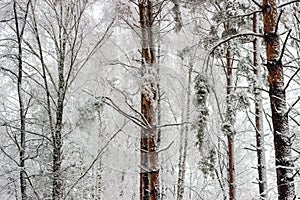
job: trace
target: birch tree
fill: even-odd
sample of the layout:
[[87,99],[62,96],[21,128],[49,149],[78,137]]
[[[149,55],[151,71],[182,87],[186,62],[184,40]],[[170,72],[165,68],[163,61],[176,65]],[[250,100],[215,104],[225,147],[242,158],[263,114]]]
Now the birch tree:
[[[87,34],[84,28],[88,26],[84,20],[84,14],[90,2],[86,0],[76,2],[70,1],[44,1],[46,2],[34,1],[30,4],[32,13],[31,22],[32,33],[34,37],[34,43],[27,41],[26,44],[32,55],[37,58],[41,67],[39,68],[34,68],[40,76],[35,78],[42,82],[37,84],[44,93],[44,97],[40,100],[47,115],[46,121],[52,148],[52,178],[52,199],[62,199],[64,195],[63,192],[65,190],[63,182],[64,177],[62,164],[63,160],[63,146],[64,132],[63,128],[64,122],[63,117],[69,89],[78,74],[103,43],[109,34],[112,24],[111,22],[102,36],[91,46],[86,46],[84,42]],[[48,9],[47,13],[41,10],[43,6]],[[48,51],[45,49],[51,49]]]
[[[1,56],[2,59],[7,58],[11,60],[17,67],[15,70],[13,66],[1,66],[1,70],[5,72],[5,71],[12,75],[13,79],[15,79],[17,93],[16,93],[18,105],[18,116],[16,120],[17,125],[13,125],[11,120],[7,119],[8,120],[5,125],[9,128],[7,131],[8,135],[10,135],[9,130],[10,129],[14,132],[16,132],[15,136],[10,138],[15,145],[18,150],[19,156],[19,160],[13,159],[12,152],[7,151],[1,145],[1,151],[7,156],[11,159],[17,164],[19,172],[19,183],[21,198],[23,200],[25,200],[29,198],[27,187],[27,183],[29,179],[27,174],[26,167],[25,163],[28,158],[26,150],[26,141],[27,137],[26,130],[26,122],[27,124],[26,114],[29,108],[30,98],[26,94],[25,89],[27,84],[24,81],[24,74],[26,62],[25,62],[23,49],[24,43],[24,37],[25,29],[27,25],[27,20],[29,13],[29,1],[19,1],[15,0],[10,2],[3,2],[4,7],[3,5],[2,9],[6,7],[12,10],[11,11],[12,15],[7,16],[0,22],[6,24],[12,31],[12,37],[9,37],[1,39],[1,42],[10,41],[10,43],[3,43],[2,45],[9,49],[10,47],[12,51]],[[10,32],[8,30],[4,31]]]
[[25,156],[26,146],[26,109],[24,103],[24,94],[22,90],[23,90],[23,58],[22,56],[23,52],[23,36],[26,24],[26,23],[29,7],[30,0],[24,5],[26,5],[24,14],[23,23],[19,24],[19,18],[18,13],[19,7],[18,3],[14,0],[13,3],[13,9],[15,24],[15,34],[16,32],[18,55],[17,53],[18,71],[18,77],[17,86],[19,106],[20,124],[20,141],[19,148],[20,154],[19,152],[20,159],[19,163],[20,171],[20,188],[22,200],[27,200],[26,183],[25,160],[26,160]]

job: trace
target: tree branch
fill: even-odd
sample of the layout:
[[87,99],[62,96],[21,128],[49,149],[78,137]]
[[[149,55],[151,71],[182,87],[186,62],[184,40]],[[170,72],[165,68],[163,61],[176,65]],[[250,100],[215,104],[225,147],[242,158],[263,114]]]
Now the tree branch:
[[64,200],[65,200],[72,190],[79,182],[80,180],[84,178],[96,162],[101,156],[104,152],[104,151],[108,146],[113,139],[117,136],[117,134],[121,132],[128,122],[125,122],[121,128],[113,134],[103,147],[101,149],[95,158],[91,163],[89,167],[87,169],[74,183],[68,190],[66,194],[63,199]]
[[300,71],[300,67],[298,67],[298,68],[292,76],[291,76],[284,89],[284,91],[288,88],[291,82],[294,78]]
[[283,13],[283,10],[281,10],[279,16],[278,16],[275,28],[275,33],[277,33],[279,25],[280,19]]
[[284,42],[283,45],[280,57],[279,56],[279,61],[281,61],[283,57],[285,48],[287,44],[287,42],[292,30],[290,29]]
[[281,8],[290,4],[291,4],[295,3],[300,2],[300,0],[295,0],[288,2],[277,6],[277,8]]
[[289,108],[285,114],[288,115],[289,113],[293,108],[300,100],[300,96],[298,96],[298,98]]
[[262,9],[262,5],[255,1],[256,0],[251,0],[252,2],[260,8]]
[[264,35],[256,33],[242,33],[240,34],[234,35],[220,42],[212,48],[209,54],[210,55],[221,45],[227,42],[228,42],[233,39],[240,37],[245,37],[249,36],[262,37],[263,39]]

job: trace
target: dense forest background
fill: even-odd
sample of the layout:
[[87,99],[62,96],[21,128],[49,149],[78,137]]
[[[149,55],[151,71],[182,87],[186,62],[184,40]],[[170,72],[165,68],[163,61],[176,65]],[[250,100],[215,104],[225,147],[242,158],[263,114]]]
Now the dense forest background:
[[280,199],[293,200],[300,196],[299,172],[300,80],[300,1],[266,0],[260,2],[252,0],[45,0],[0,0],[0,200],[21,199],[59,200],[63,199],[86,200],[95,199],[114,199],[169,200],[174,199],[225,200]]

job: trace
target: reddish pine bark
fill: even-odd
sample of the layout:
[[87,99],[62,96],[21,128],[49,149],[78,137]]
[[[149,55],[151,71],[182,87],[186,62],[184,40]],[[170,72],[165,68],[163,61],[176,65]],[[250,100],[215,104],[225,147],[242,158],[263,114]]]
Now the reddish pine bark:
[[[258,61],[260,56],[259,45],[259,41],[256,37],[253,42],[253,56],[254,74],[256,75],[255,86],[255,119],[256,137],[257,157],[258,165],[257,163],[258,169],[258,175],[259,195],[261,200],[266,199],[268,198],[267,191],[267,187],[266,166],[265,154],[264,145],[264,134],[263,130],[262,109],[262,96],[261,91],[257,88],[260,87],[261,81],[261,72],[260,67]],[[254,33],[258,33],[258,18],[256,12],[253,16],[253,31]]]
[[[156,57],[153,34],[153,4],[152,0],[138,0],[140,23],[140,27],[142,35],[142,76],[143,82],[141,88],[141,112],[147,124],[147,128],[142,128],[140,146],[141,150],[141,162],[140,185],[140,200],[158,200],[160,195],[159,190],[159,169],[158,154],[157,150],[158,146],[158,132],[156,127],[157,123],[157,105],[158,101],[157,88],[157,84],[155,80],[157,76]],[[151,75],[151,79],[147,78]]]
[[233,128],[234,124],[234,115],[232,106],[231,101],[232,90],[233,82],[232,61],[231,56],[231,51],[229,46],[226,51],[226,63],[227,89],[227,97],[226,102],[227,106],[226,113],[226,122],[230,125],[226,129],[228,149],[228,169],[229,189],[229,199],[231,200],[235,200],[236,191],[235,180],[235,176],[234,155],[234,132]]
[[286,112],[286,96],[284,86],[283,66],[280,57],[280,48],[279,37],[276,29],[278,16],[276,0],[263,0],[262,9],[263,7],[264,37],[266,45],[267,66],[268,70],[269,92],[271,108],[274,137],[275,156],[276,162],[275,160],[277,178],[278,200],[291,200],[295,198],[294,174],[293,170],[294,164],[291,155],[291,145],[292,145],[288,121],[288,115]]

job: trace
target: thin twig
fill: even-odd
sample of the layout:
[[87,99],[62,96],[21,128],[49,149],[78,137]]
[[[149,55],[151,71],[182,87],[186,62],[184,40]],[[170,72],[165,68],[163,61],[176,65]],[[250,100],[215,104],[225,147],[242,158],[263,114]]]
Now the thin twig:
[[284,42],[282,49],[281,54],[279,58],[279,61],[281,61],[283,57],[285,48],[287,44],[287,42],[292,30],[290,29]]
[[126,125],[127,123],[126,121],[121,128],[113,134],[103,147],[101,149],[95,158],[91,163],[89,167],[87,169],[74,183],[69,189],[64,198],[63,199],[65,200],[72,190],[79,182],[82,178],[83,179],[94,165],[99,158],[101,157],[104,152],[104,151],[110,143],[117,135],[117,134],[121,132]]
[[262,8],[262,5],[255,1],[256,0],[251,0],[252,2],[260,8]]
[[300,96],[298,96],[298,98],[289,108],[285,114],[288,115],[289,113],[293,108],[300,100]]
[[277,33],[280,21],[280,19],[283,13],[283,10],[281,10],[279,16],[278,16],[275,28],[275,33]]
[[157,151],[157,153],[159,153],[165,151],[171,147],[174,142],[173,140],[168,146],[164,148]]
[[287,5],[295,3],[300,2],[300,0],[295,0],[293,1],[292,1],[282,4],[278,6],[277,7],[277,8],[281,8]]

